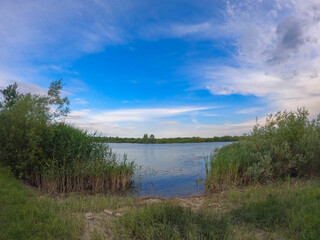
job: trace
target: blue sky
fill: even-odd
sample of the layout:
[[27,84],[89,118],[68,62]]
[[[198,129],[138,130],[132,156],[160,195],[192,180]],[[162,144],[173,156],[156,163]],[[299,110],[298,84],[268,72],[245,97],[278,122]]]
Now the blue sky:
[[157,137],[197,136],[208,137],[226,135],[238,135],[250,131],[257,117],[262,120],[269,113],[281,110],[292,110],[305,105],[313,116],[320,112],[320,4],[318,0],[300,0],[188,1],[123,0],[111,1],[106,0],[84,1],[19,1],[0,0],[0,89],[16,81],[22,92],[44,93],[50,82],[62,78],[65,84],[64,93],[71,101],[71,113],[65,121],[78,127],[111,136],[140,137],[145,133],[153,134]]

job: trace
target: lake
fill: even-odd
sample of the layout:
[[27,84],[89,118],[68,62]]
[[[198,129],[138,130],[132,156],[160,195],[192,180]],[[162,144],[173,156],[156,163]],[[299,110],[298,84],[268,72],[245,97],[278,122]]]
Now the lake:
[[137,172],[134,177],[135,181],[135,191],[134,195],[139,196],[151,195],[151,196],[164,198],[188,196],[193,195],[201,195],[204,191],[204,185],[198,185],[196,179],[205,179],[205,162],[209,160],[210,154],[217,148],[230,144],[225,142],[215,142],[213,143],[188,143],[166,144],[143,144],[121,143],[111,143],[107,144],[113,149],[113,152],[119,155],[127,154],[128,160],[133,161],[138,165],[141,166],[141,170]]

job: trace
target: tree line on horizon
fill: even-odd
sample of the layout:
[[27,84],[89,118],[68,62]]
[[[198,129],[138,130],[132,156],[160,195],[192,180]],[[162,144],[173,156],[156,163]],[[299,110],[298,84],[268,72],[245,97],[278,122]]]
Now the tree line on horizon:
[[110,143],[131,143],[152,144],[157,144],[178,143],[191,143],[212,142],[235,142],[240,140],[244,138],[244,136],[230,136],[228,135],[219,137],[217,136],[209,138],[195,137],[196,136],[190,137],[186,137],[164,138],[156,138],[153,134],[147,135],[149,134],[144,134],[142,138],[118,137],[104,136],[94,137],[97,141],[101,142]]

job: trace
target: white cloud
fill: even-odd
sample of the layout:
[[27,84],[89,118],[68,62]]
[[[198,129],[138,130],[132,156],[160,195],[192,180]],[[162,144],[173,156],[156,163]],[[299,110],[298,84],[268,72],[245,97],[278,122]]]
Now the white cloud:
[[147,39],[152,38],[150,39],[173,38],[184,38],[212,40],[216,40],[220,38],[229,38],[234,32],[237,27],[229,24],[226,22],[218,22],[214,19],[209,19],[205,21],[201,21],[197,23],[167,23],[163,25],[160,24],[156,26],[150,26],[145,29],[142,35],[142,37]]
[[73,101],[74,104],[81,105],[85,105],[89,104],[89,102],[82,98],[75,98]]
[[256,113],[262,110],[261,108],[254,107],[252,108],[246,108],[238,110],[236,113],[241,114],[249,114]]
[[177,36],[183,36],[191,34],[196,34],[206,32],[211,28],[211,24],[207,22],[203,22],[205,23],[191,24],[174,24],[172,25],[170,30],[172,35]]
[[85,117],[86,121],[91,121],[99,123],[103,123],[107,122],[109,123],[132,122],[142,122],[151,120],[161,118],[179,115],[188,113],[191,114],[196,111],[207,110],[215,107],[179,107],[177,108],[156,108],[134,109],[126,109],[110,111],[93,112],[87,109],[84,110],[71,112],[68,118],[72,119],[81,117]]
[[[160,133],[167,130],[165,129],[175,132],[174,128],[180,129],[179,135],[189,133],[187,129],[180,128],[181,124],[175,120],[167,119],[165,118],[183,115],[187,115],[192,116],[199,111],[200,111],[216,108],[214,107],[179,107],[175,108],[159,108],[137,109],[126,109],[110,111],[96,112],[86,109],[76,111],[72,111],[66,119],[66,122],[87,130],[93,132],[97,131],[106,134],[110,134],[114,136],[139,136],[147,131],[159,134],[163,136],[166,136]],[[194,123],[192,123],[193,127]]]
[[4,89],[5,88],[9,85],[14,83],[15,81],[18,85],[18,91],[22,93],[30,93],[43,95],[47,93],[48,89],[41,87],[35,84],[28,83],[23,81],[24,79],[15,75],[10,74],[5,72],[1,72],[1,69],[0,71],[0,89]]
[[173,125],[178,124],[181,122],[174,120],[167,120],[163,121],[164,124],[168,124]]
[[252,129],[256,122],[255,121],[245,122],[241,122],[238,124],[194,124],[193,122],[187,123],[160,121],[150,122],[133,122],[129,124],[119,124],[106,122],[104,123],[98,123],[94,121],[80,121],[76,124],[73,122],[76,126],[90,131],[91,132],[98,132],[108,136],[131,137],[142,137],[144,133],[154,134],[157,138],[174,137],[191,137],[193,136],[208,137],[230,135],[243,135],[243,133],[249,133]]
[[315,0],[300,1],[296,0],[283,1],[279,0],[268,1],[264,0],[260,1],[246,0],[248,1],[228,1],[225,17],[226,21],[225,28],[230,28],[234,32],[229,36],[234,39],[235,54],[233,56],[234,61],[233,66],[205,64],[196,69],[195,73],[204,79],[199,87],[208,89],[212,94],[225,95],[235,94],[250,95],[266,98],[274,110],[295,109],[302,106],[309,108],[310,112],[314,114],[319,112],[320,98],[320,11],[320,2]]
[[[195,136],[208,137],[230,135],[241,135],[250,132],[257,121],[252,121],[242,122],[235,124],[226,123],[224,124],[204,124],[200,123],[194,118],[192,118],[194,112],[206,110],[210,108],[198,107],[181,107],[177,108],[128,109],[110,111],[105,111],[100,114],[89,109],[85,109],[77,111],[72,111],[66,120],[67,123],[72,124],[80,128],[93,132],[103,133],[103,135],[125,137],[140,137],[145,133],[153,134],[157,137],[188,137]],[[167,118],[186,114],[191,116],[190,121],[182,123],[176,120],[166,119]],[[258,124],[264,124],[265,119],[259,119]]]
[[224,66],[219,67],[206,67],[202,68],[201,72],[205,75],[206,80],[204,84],[206,89],[210,90],[211,93],[220,95],[241,94],[246,95],[253,94],[259,96],[264,96],[272,92],[277,86],[281,85],[282,80],[274,76],[270,76],[261,71],[254,69],[236,68]]

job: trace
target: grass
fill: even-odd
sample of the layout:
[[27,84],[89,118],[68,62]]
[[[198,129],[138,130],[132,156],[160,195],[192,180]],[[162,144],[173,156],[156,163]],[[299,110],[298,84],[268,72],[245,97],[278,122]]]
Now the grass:
[[41,239],[78,239],[82,236],[84,231],[85,219],[83,213],[88,212],[100,212],[107,208],[112,209],[116,209],[125,206],[132,206],[136,200],[129,198],[112,197],[104,195],[84,195],[75,193],[64,197],[55,198],[36,191],[25,186],[24,184],[13,177],[8,167],[0,167],[0,239],[34,240]]
[[225,214],[229,215],[230,223],[235,226],[245,226],[247,232],[259,230],[268,233],[276,233],[284,239],[317,239],[320,234],[320,182],[318,178],[311,180],[294,180],[282,182],[278,182],[265,186],[257,185],[249,187],[244,190],[230,190],[226,192],[224,202],[228,210]]
[[215,193],[201,198],[194,198],[195,203],[204,202],[199,209],[192,209],[181,206],[183,201],[176,199],[171,199],[157,203],[149,203],[145,200],[132,198],[102,195],[86,195],[74,193],[58,197],[49,196],[27,187],[20,181],[14,178],[7,167],[0,167],[0,239],[79,239],[84,236],[85,226],[85,213],[91,212],[98,214],[105,209],[109,209],[113,211],[124,211],[121,217],[112,216],[107,224],[94,227],[89,235],[90,239],[105,239],[100,230],[101,226],[112,230],[111,239],[300,239],[319,239],[320,233],[320,179],[289,179],[265,185],[256,184],[243,188],[234,188],[221,193]]
[[77,239],[77,238],[83,230],[83,219],[69,214],[60,214],[56,212],[56,207],[53,199],[41,196],[37,196],[10,175],[7,168],[1,168],[0,176],[0,230],[0,239],[18,239],[22,240],[27,239]]
[[164,203],[158,203],[135,209],[129,209],[127,213],[117,220],[116,224],[117,228],[117,239],[298,239],[317,240],[320,235],[320,179],[306,180],[297,179],[274,183],[267,185],[261,185],[257,184],[243,189],[235,188],[222,193],[216,193],[206,197],[206,201],[200,210],[193,210],[179,206],[179,201],[174,200],[170,200]]
[[117,221],[117,235],[118,239],[178,239],[225,239],[228,234],[228,224],[226,219],[218,217],[214,215],[203,212],[194,212],[190,209],[169,203],[150,204],[144,208],[140,208],[133,211],[129,211]]

